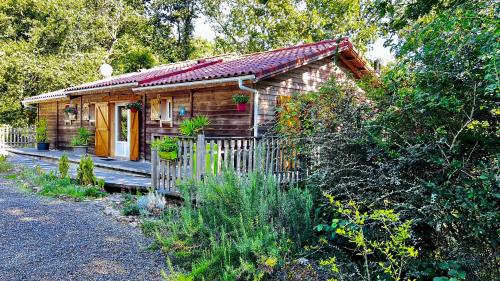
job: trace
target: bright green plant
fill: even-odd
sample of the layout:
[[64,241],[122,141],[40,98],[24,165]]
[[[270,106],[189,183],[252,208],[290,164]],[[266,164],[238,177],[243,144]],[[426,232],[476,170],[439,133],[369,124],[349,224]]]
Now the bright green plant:
[[177,156],[178,150],[178,140],[179,139],[166,136],[165,135],[162,139],[158,139],[153,141],[151,145],[152,148],[157,149],[159,154],[161,158],[170,160],[174,160],[177,159],[178,155]]
[[0,173],[3,173],[9,171],[12,167],[12,166],[7,160],[7,156],[5,155],[0,155]]
[[77,169],[77,176],[76,178],[79,184],[86,186],[92,185],[96,182],[96,178],[94,172],[94,164],[91,156],[87,154],[81,158],[80,161],[79,165]]
[[210,124],[208,117],[204,116],[197,116],[190,119],[183,120],[180,125],[179,128],[181,134],[185,136],[192,137],[194,137],[199,134],[203,132],[204,128]]
[[59,173],[61,178],[67,178],[70,165],[69,166],[69,161],[68,157],[66,153],[63,153],[60,159],[59,160]]
[[40,119],[37,124],[36,131],[36,141],[39,143],[43,143],[47,142],[48,137],[47,136],[48,127],[47,126],[47,120],[45,119]]
[[[273,177],[268,177],[261,174],[252,174],[247,177],[240,177],[233,171],[224,171],[221,178],[211,177],[202,183],[186,183],[183,187],[185,196],[184,205],[179,209],[169,208],[162,221],[148,226],[149,231],[155,229],[156,244],[166,252],[171,254],[175,264],[180,265],[187,273],[175,273],[177,280],[260,280],[274,271],[283,261],[284,257],[298,250],[312,236],[312,195],[307,191],[292,187],[286,191],[281,189]],[[203,203],[196,206],[190,204],[194,198]]]
[[62,195],[74,198],[81,200],[87,198],[98,198],[106,196],[106,192],[96,186],[83,186],[76,184],[68,177],[62,178],[58,177],[52,173],[48,173],[48,174],[36,169],[25,169],[19,176],[25,183],[24,187],[35,186],[41,187],[39,194],[44,196],[55,197]]
[[87,129],[83,127],[82,127],[78,129],[78,133],[77,136],[73,137],[71,141],[71,145],[74,146],[87,146],[90,138],[91,136],[91,132]]
[[239,94],[237,94],[232,97],[233,102],[237,104],[245,104],[249,102],[250,97],[247,95]]
[[[337,236],[347,238],[350,243],[354,245],[356,254],[362,257],[363,261],[361,267],[364,276],[358,276],[368,281],[373,280],[390,280],[399,281],[405,279],[403,275],[403,271],[409,260],[416,258],[419,252],[410,244],[412,220],[402,222],[399,215],[392,210],[374,210],[370,212],[365,211],[355,202],[351,200],[345,203],[334,199],[332,195],[326,195],[332,208],[334,213],[331,224],[319,224],[314,228],[318,231],[327,234],[334,244]],[[321,260],[321,265],[329,267],[332,272],[342,278],[343,270],[336,262],[337,258],[332,256],[328,259]]]

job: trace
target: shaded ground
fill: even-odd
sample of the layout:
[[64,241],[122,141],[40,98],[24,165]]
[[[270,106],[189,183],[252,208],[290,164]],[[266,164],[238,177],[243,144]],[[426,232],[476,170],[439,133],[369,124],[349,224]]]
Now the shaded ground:
[[23,192],[13,187],[14,183],[1,178],[0,183],[0,280],[160,280],[159,271],[164,268],[165,258],[157,251],[151,251],[146,249],[149,242],[138,229],[122,224],[103,214],[98,202],[88,202],[72,203],[46,198]]

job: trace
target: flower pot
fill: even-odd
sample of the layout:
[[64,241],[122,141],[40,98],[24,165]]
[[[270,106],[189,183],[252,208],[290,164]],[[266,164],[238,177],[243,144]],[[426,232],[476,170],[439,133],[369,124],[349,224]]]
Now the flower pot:
[[160,158],[164,160],[176,160],[178,157],[177,151],[173,151],[167,152],[163,151],[159,151],[158,153]]
[[73,152],[75,152],[75,154],[79,155],[83,155],[87,154],[88,148],[88,146],[74,146],[73,148]]
[[37,143],[37,150],[49,150],[49,148],[50,144],[48,143]]
[[238,113],[239,112],[245,112],[247,109],[247,103],[240,103],[236,105]]
[[129,110],[133,113],[137,113],[138,111],[138,109],[136,108],[132,108]]

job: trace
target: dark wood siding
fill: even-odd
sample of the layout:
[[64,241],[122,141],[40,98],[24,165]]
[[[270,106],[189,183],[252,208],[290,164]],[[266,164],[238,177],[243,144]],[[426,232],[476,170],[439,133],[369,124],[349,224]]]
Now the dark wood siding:
[[327,58],[318,61],[258,82],[254,87],[260,92],[259,105],[259,115],[258,119],[259,125],[259,135],[266,133],[274,123],[276,114],[276,108],[278,96],[291,96],[297,93],[303,93],[318,90],[320,86],[334,76],[342,79],[346,79],[345,72],[338,67],[331,59]]

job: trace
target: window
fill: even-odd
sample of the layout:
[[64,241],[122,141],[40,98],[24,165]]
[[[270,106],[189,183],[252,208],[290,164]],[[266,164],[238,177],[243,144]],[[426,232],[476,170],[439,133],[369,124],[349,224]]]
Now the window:
[[117,133],[118,141],[128,142],[128,110],[124,107],[126,106],[118,106],[117,109],[117,117],[120,119],[118,120]]
[[169,123],[171,127],[173,123],[173,98],[171,97],[163,97],[165,98],[152,99],[151,102],[151,120],[158,120],[160,121],[160,125],[161,127],[163,123]]
[[160,111],[161,121],[172,121],[173,117],[173,109],[172,98],[170,97],[161,100],[160,108],[161,112]]
[[96,112],[95,109],[95,104],[90,104],[89,107],[89,120],[90,122],[94,122],[95,123]]

